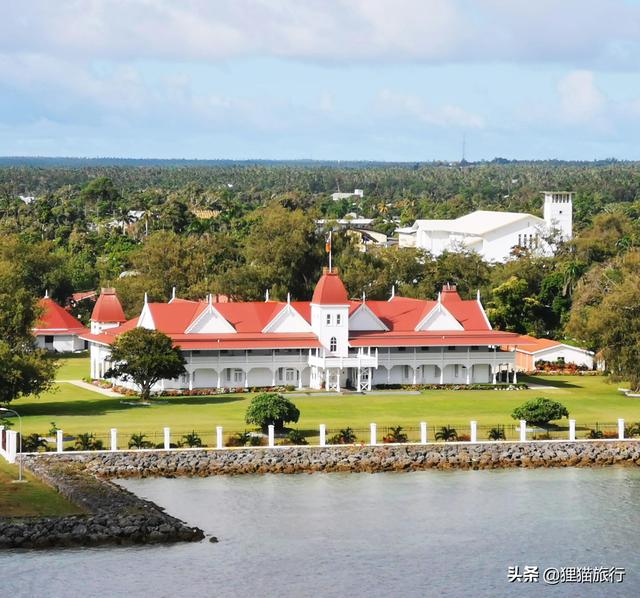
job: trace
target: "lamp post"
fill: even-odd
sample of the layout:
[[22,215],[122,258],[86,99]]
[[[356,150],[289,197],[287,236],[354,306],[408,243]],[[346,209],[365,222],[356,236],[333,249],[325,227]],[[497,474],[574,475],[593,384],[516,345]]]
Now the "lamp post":
[[19,423],[19,434],[20,438],[19,445],[19,453],[20,451],[19,460],[19,477],[17,482],[22,483],[27,481],[23,479],[22,447],[22,422],[21,417],[17,411],[4,407],[0,407],[0,412],[10,412],[14,414],[18,417]]

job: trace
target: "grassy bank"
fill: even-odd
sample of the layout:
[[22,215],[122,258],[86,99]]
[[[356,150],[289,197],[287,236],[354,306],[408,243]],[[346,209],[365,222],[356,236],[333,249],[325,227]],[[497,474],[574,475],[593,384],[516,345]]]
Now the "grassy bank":
[[18,465],[10,465],[0,457],[0,517],[22,517],[45,516],[56,516],[80,513],[82,512],[78,507],[68,501],[54,490],[28,473],[25,476],[29,483],[16,484],[11,482],[18,478]]
[[[315,436],[320,422],[332,429],[350,427],[364,430],[372,421],[384,426],[416,427],[422,419],[434,426],[451,425],[465,431],[471,419],[477,420],[480,426],[512,425],[511,413],[516,406],[529,399],[542,396],[561,401],[580,425],[615,421],[619,416],[630,422],[640,421],[640,400],[626,397],[617,391],[617,386],[598,376],[550,376],[531,378],[528,382],[546,387],[519,391],[474,391],[432,390],[417,394],[386,394],[327,396],[310,395],[291,398],[301,411],[300,428]],[[183,397],[163,398],[151,407],[138,407],[125,404],[118,398],[112,398],[62,382],[55,391],[36,399],[21,399],[12,405],[21,413],[26,433],[37,432],[45,435],[53,421],[68,434],[94,432],[106,441],[110,427],[118,428],[124,440],[133,433],[142,432],[155,435],[150,439],[160,442],[163,427],[168,426],[179,435],[193,429],[202,433],[212,434],[218,424],[224,426],[226,431],[241,431],[248,427],[244,422],[244,414],[251,398],[250,394],[232,394],[204,397]],[[58,376],[61,380],[79,378],[88,371],[88,358],[64,359]]]

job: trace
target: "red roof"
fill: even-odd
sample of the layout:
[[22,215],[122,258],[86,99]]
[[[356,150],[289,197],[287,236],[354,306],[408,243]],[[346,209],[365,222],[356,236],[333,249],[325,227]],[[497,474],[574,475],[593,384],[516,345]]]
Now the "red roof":
[[[213,303],[180,299],[175,299],[168,303],[148,303],[146,307],[156,329],[168,334],[177,346],[187,349],[205,349],[310,348],[322,346],[313,332],[263,333],[264,329],[288,304],[278,301]],[[403,346],[460,345],[464,346],[517,344],[526,345],[531,342],[518,335],[492,330],[478,300],[462,300],[454,288],[448,287],[441,294],[441,304],[464,329],[453,331],[415,331],[418,324],[437,306],[438,302],[396,296],[388,301],[366,301],[366,305],[389,330],[351,331],[349,341],[352,346]],[[317,285],[312,303],[347,305],[351,315],[363,304],[359,301],[348,301],[345,287],[337,274],[325,272]],[[187,332],[210,305],[230,325],[229,332]],[[88,340],[110,344],[121,334],[137,325],[137,319],[95,335],[83,335]],[[311,322],[311,302],[291,302],[291,306],[307,323]]]
[[39,305],[42,309],[42,314],[33,331],[35,335],[84,334],[87,330],[83,324],[49,297],[46,297],[40,300]]
[[91,315],[91,320],[96,322],[117,323],[125,322],[126,318],[120,302],[117,296],[115,289],[111,288],[103,288],[97,300]]
[[336,272],[331,272],[325,271],[316,285],[312,299],[312,303],[320,305],[343,305],[348,303],[348,294],[342,281]]

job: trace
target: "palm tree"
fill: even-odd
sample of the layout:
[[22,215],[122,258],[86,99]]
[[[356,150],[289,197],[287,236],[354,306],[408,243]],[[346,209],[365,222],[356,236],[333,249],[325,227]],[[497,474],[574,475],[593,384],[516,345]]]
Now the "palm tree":
[[506,438],[503,425],[502,426],[494,427],[490,429],[487,436],[489,440],[497,441],[502,440],[506,440]]
[[131,435],[128,445],[128,448],[132,448],[139,449],[149,448],[153,445],[148,441],[145,439],[147,438],[146,434],[140,433],[135,433]]
[[191,432],[182,436],[181,443],[191,448],[202,447],[203,445],[201,437],[194,431]]
[[443,426],[436,432],[435,437],[436,440],[447,442],[450,441],[455,441],[458,437],[457,432],[454,427],[447,426]]
[[90,451],[91,450],[100,450],[103,448],[103,444],[101,440],[96,439],[95,434],[91,433],[84,433],[78,435],[76,439],[75,446],[76,450]]

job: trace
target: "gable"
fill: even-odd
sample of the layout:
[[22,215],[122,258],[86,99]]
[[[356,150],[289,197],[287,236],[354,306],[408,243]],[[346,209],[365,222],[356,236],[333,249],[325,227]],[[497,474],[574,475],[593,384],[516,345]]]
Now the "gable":
[[283,308],[262,330],[263,333],[286,333],[311,332],[311,327],[308,323],[291,305],[287,304]]
[[355,331],[387,331],[388,327],[379,319],[367,305],[363,303],[352,314],[349,318],[349,329]]
[[415,329],[417,331],[452,331],[457,330],[461,331],[465,329],[442,304],[438,303],[418,324]]
[[223,317],[213,305],[209,304],[205,309],[188,327],[184,333],[204,334],[205,333],[211,334],[216,333],[235,333],[236,331],[232,325]]
[[138,327],[146,328],[151,330],[155,330],[156,326],[150,309],[148,303],[145,303],[142,311],[138,319],[137,326]]

